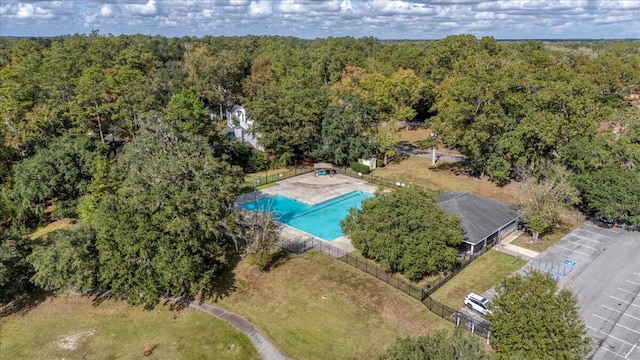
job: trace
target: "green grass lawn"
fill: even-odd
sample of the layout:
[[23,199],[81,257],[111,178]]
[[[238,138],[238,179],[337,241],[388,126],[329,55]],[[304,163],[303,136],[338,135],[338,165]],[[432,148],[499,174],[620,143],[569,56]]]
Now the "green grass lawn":
[[460,309],[463,305],[463,300],[464,296],[471,292],[481,294],[526,264],[525,260],[494,250],[490,250],[473,262],[439,289],[431,297],[454,309]]
[[488,180],[484,180],[467,176],[464,171],[460,166],[453,164],[443,164],[433,168],[431,165],[431,159],[421,157],[411,156],[398,163],[389,163],[384,167],[373,170],[372,175],[379,176],[394,181],[401,181],[411,184],[424,185],[436,192],[440,192],[450,190],[474,193],[483,196],[507,203],[514,204],[517,200],[515,192],[515,184],[511,183],[501,188]]
[[148,342],[153,352],[149,358],[164,359],[261,359],[245,335],[223,322],[212,316],[194,309],[184,309],[179,312],[173,311],[164,306],[159,306],[149,312],[139,307],[131,307],[121,302],[105,301],[95,306],[90,298],[71,295],[61,295],[57,298],[50,298],[24,314],[16,314],[0,319],[0,357],[6,359],[143,359],[144,344]]
[[218,300],[215,304],[238,314],[252,322],[271,339],[282,352],[295,359],[371,359],[377,357],[399,337],[423,335],[441,328],[451,329],[454,325],[432,313],[418,301],[390,286],[342,262],[312,250],[298,257],[291,257],[281,265],[268,272],[258,272],[245,261],[241,261],[235,272],[237,289],[229,297]]

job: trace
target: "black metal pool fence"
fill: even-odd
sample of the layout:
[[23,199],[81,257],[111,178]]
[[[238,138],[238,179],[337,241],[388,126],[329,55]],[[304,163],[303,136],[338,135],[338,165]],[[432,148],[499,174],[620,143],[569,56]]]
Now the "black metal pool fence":
[[244,185],[245,188],[251,191],[255,189],[255,187],[271,183],[289,178],[308,173],[315,170],[311,167],[296,167],[281,171],[276,173],[268,174],[268,171],[265,171],[264,174],[258,173],[254,174],[251,179],[245,180]]
[[468,316],[437,301],[429,296],[463,269],[476,258],[491,248],[487,247],[473,255],[464,255],[462,260],[456,268],[450,272],[429,283],[423,288],[409,282],[403,278],[387,271],[371,261],[351,254],[337,247],[331,245],[323,241],[312,238],[307,239],[284,240],[278,246],[291,253],[298,255],[310,250],[314,249],[357,268],[396,288],[419,301],[431,311],[441,317],[454,323],[458,326],[463,326],[472,333],[484,338],[489,344],[490,332],[488,324],[479,322]]
[[[289,178],[315,171],[312,167],[297,167],[270,174],[265,170],[264,174],[258,173],[254,174],[253,177],[245,181],[243,185],[247,191],[251,191],[260,186]],[[415,186],[414,184],[410,184],[402,181],[395,180],[373,175],[373,173],[365,174],[359,173],[349,168],[335,168],[336,173],[370,182],[379,185],[389,187],[398,187]]]

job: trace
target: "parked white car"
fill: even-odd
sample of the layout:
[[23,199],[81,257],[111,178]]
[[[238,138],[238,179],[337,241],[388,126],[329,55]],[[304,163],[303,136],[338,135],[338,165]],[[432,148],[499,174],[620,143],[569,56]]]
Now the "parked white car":
[[493,306],[491,301],[475,293],[471,293],[464,297],[464,303],[468,308],[476,311],[484,315],[492,313]]

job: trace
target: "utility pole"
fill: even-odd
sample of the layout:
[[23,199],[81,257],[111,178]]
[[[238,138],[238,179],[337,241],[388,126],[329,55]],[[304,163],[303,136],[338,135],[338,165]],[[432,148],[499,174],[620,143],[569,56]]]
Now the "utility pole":
[[435,165],[436,161],[436,153],[437,137],[438,137],[437,133],[433,133],[433,131],[430,135],[432,140],[432,165]]

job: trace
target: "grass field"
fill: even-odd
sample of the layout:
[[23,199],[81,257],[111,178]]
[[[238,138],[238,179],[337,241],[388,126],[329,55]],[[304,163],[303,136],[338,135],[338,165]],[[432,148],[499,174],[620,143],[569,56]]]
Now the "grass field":
[[378,356],[399,337],[423,335],[436,329],[453,328],[452,324],[428,311],[421,303],[396,289],[348,265],[313,250],[298,257],[291,257],[283,264],[268,272],[259,272],[252,268],[243,260],[236,269],[236,291],[229,296],[217,301],[217,305],[241,315],[259,327],[284,353],[295,359],[372,359]]
[[499,252],[495,250],[490,250],[473,262],[439,289],[431,297],[454,309],[460,309],[463,305],[463,298],[470,292],[475,292],[481,294],[495,285],[507,276],[525,265],[526,261],[504,253]]
[[516,200],[515,188],[515,184],[509,184],[503,187],[498,186],[488,180],[481,180],[477,178],[466,176],[459,166],[453,166],[453,164],[445,164],[432,168],[430,159],[421,157],[411,156],[397,164],[391,163],[384,167],[374,170],[374,175],[394,180],[399,180],[407,183],[424,185],[437,192],[448,190],[460,191],[473,193],[507,203],[515,204]]
[[105,301],[95,306],[90,298],[71,295],[62,295],[57,298],[49,298],[25,314],[16,314],[0,319],[0,359],[143,359],[144,344],[148,342],[153,352],[149,358],[164,359],[261,359],[246,336],[225,323],[212,316],[193,309],[183,309],[179,313],[161,305],[150,311],[128,306],[121,302]]

